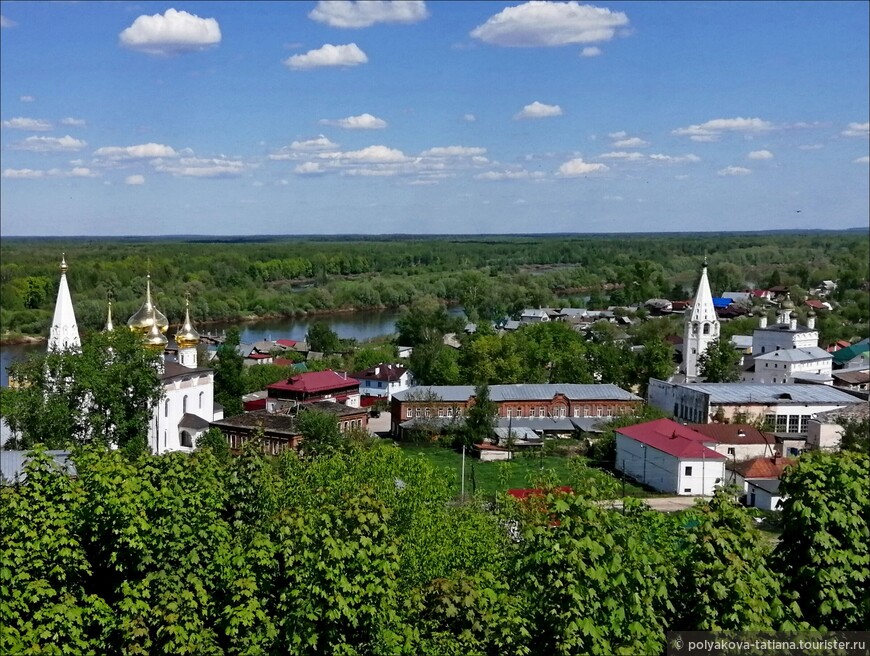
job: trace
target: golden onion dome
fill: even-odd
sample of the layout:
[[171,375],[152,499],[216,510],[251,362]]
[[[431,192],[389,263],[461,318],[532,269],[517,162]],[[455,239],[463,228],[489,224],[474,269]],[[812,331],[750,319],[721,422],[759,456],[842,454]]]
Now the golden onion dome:
[[790,294],[786,294],[786,299],[782,302],[781,307],[782,309],[786,309],[791,310],[795,308],[795,306],[793,302],[792,302],[790,298]]
[[127,325],[131,330],[144,336],[148,335],[153,322],[155,322],[160,332],[164,333],[168,330],[169,324],[168,320],[164,314],[155,308],[151,300],[150,283],[150,274],[148,274],[146,284],[146,300],[142,307],[128,319]]
[[104,332],[110,332],[114,330],[113,320],[112,315],[112,304],[110,300],[108,303],[108,311],[107,320],[104,328]]
[[162,333],[156,320],[156,309],[152,308],[152,317],[153,319],[150,325],[149,331],[145,337],[144,341],[147,348],[162,352],[165,348],[168,342],[167,337]]
[[197,346],[200,342],[200,336],[193,326],[189,314],[189,300],[187,300],[185,310],[185,319],[183,324],[179,329],[175,336],[175,341],[179,348],[188,348]]
[[810,308],[807,315],[809,317],[813,317],[817,316],[816,313],[812,307],[810,307]]

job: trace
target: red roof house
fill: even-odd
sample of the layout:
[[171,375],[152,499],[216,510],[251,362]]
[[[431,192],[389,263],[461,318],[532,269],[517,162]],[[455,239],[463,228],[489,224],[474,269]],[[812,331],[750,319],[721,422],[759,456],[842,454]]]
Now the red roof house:
[[267,408],[272,411],[297,403],[327,400],[341,401],[352,407],[359,407],[359,381],[349,376],[344,372],[338,372],[331,370],[315,372],[307,372],[295,375],[285,381],[281,381],[267,386],[268,395]]

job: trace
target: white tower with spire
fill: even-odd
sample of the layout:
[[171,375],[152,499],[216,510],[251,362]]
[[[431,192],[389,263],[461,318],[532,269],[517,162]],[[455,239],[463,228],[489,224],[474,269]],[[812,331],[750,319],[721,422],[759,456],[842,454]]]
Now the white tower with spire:
[[720,337],[720,323],[716,314],[707,273],[707,262],[705,258],[697,291],[694,300],[690,315],[685,324],[682,371],[689,381],[696,380],[700,377],[699,359],[712,342]]
[[81,348],[81,343],[70,293],[66,277],[68,267],[65,261],[65,254],[63,254],[60,266],[61,275],[53,318],[49,336],[48,347],[49,352],[73,349],[77,350]]

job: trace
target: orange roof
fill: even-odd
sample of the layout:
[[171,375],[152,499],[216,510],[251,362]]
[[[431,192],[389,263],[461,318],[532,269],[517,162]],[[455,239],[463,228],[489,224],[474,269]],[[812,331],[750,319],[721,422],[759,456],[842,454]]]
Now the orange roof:
[[729,469],[734,471],[747,479],[776,479],[780,478],[785,469],[795,463],[794,459],[781,457],[777,456],[772,458],[768,457],[763,457],[755,458],[745,461],[727,465]]

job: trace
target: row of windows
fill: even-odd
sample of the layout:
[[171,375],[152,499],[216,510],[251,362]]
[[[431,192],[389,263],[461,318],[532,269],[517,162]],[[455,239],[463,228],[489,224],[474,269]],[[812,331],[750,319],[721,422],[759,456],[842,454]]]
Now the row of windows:
[[802,433],[807,432],[810,415],[780,415],[769,414],[765,415],[765,425],[771,427],[777,432]]
[[350,428],[362,428],[362,419],[352,420],[342,422],[342,431],[346,431]]
[[[184,395],[182,399],[182,414],[187,413],[188,407],[188,395]],[[164,413],[165,417],[168,417],[170,409],[170,399],[166,398],[164,405]],[[204,392],[199,392],[198,399],[198,408],[202,409],[203,406]]]
[[[524,410],[522,406],[503,408],[505,417],[512,417],[521,418],[525,416],[529,418],[540,417],[538,418],[551,417],[566,418],[567,407],[561,406],[549,410],[544,406],[528,408],[528,414],[524,415]],[[624,414],[630,412],[631,408],[626,406],[616,408],[600,406],[585,406],[573,408],[573,417],[600,417],[611,416],[615,414]],[[434,417],[434,410],[430,408],[416,408],[406,407],[406,418]],[[442,407],[437,409],[437,417],[454,417],[454,407]],[[462,416],[462,408],[457,407],[455,410],[456,416]]]
[[[288,443],[284,440],[273,438],[263,438],[263,448],[265,453],[272,455],[277,455],[288,448]],[[248,435],[234,434],[229,435],[227,438],[230,448],[234,450],[241,450],[250,437]]]

